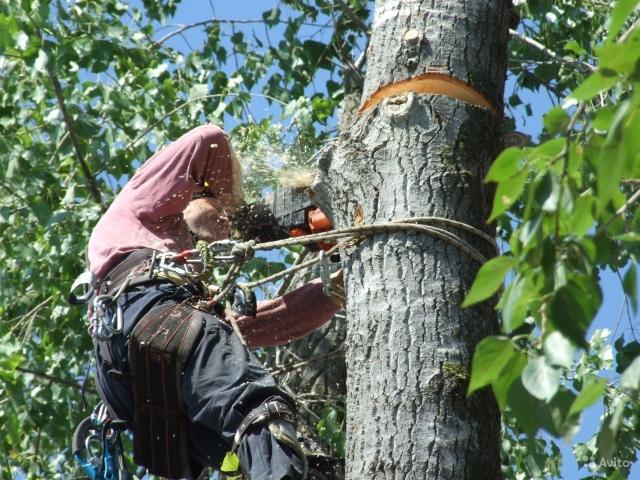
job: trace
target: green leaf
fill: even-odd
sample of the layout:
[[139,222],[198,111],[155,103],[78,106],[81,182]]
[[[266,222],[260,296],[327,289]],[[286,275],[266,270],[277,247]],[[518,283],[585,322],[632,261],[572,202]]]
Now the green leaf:
[[573,277],[566,285],[556,290],[550,302],[548,312],[551,323],[556,328],[575,344],[583,348],[587,348],[584,335],[600,306],[602,297],[598,284],[593,285],[593,280]]
[[550,334],[544,342],[543,348],[546,359],[550,365],[565,368],[571,368],[574,356],[576,350],[573,344],[565,337],[558,330]]
[[318,433],[319,437],[327,441],[335,453],[340,457],[344,457],[345,451],[346,435],[341,426],[341,422],[339,418],[338,412],[335,408],[327,407],[323,409],[322,417],[315,426]]
[[539,419],[533,414],[541,403],[537,398],[530,394],[528,390],[524,387],[522,379],[517,379],[511,386],[508,393],[508,405],[515,417],[518,424],[527,435],[533,437],[540,427]]
[[573,235],[580,237],[586,234],[591,228],[595,220],[593,215],[594,199],[592,195],[587,195],[576,198],[574,210],[569,219],[570,225],[570,230]]
[[563,108],[559,107],[554,107],[546,113],[543,120],[546,130],[550,133],[563,133],[566,129],[569,123],[570,119],[569,115]]
[[163,73],[167,71],[168,67],[167,63],[162,63],[156,67],[149,70],[148,75],[151,78],[156,78],[160,77]]
[[638,309],[638,292],[637,271],[636,264],[633,262],[625,274],[623,281],[623,288],[625,293],[628,298],[632,308],[634,315]]
[[527,472],[529,474],[534,478],[540,478],[544,476],[545,467],[547,458],[546,456],[540,453],[533,453],[524,457],[523,461],[526,466]]
[[640,242],[640,233],[634,232],[629,232],[627,233],[615,236],[614,239],[619,241],[628,242]]
[[275,7],[271,9],[262,13],[262,16],[265,21],[266,26],[267,25],[272,26],[276,24],[280,21],[280,17],[281,13],[280,9],[276,7]]
[[569,411],[569,415],[577,413],[593,405],[603,394],[607,385],[607,380],[602,378],[595,378],[587,382],[582,388],[577,397],[572,404]]
[[20,31],[20,28],[15,18],[11,16],[0,15],[0,50],[7,50],[13,47],[15,39]]
[[632,166],[640,146],[636,133],[640,127],[640,123],[637,122],[638,116],[631,102],[625,101],[616,112],[607,139],[600,151],[596,166],[597,172],[597,193],[600,210],[604,209],[608,203],[620,190],[620,181]]
[[515,262],[512,256],[500,256],[489,260],[481,267],[477,274],[473,284],[462,305],[465,308],[485,300],[490,297],[498,291],[506,274]]
[[604,132],[608,130],[613,120],[615,113],[615,109],[611,106],[607,106],[601,108],[597,110],[595,115],[592,121],[592,126],[597,130]]
[[580,101],[586,101],[591,99],[603,91],[605,91],[611,88],[617,83],[619,79],[617,75],[604,75],[601,71],[597,71],[588,78],[576,89],[572,92],[571,97]]
[[502,182],[516,175],[520,169],[520,161],[527,155],[526,151],[515,147],[511,147],[504,150],[496,159],[491,166],[484,182]]
[[575,400],[576,396],[573,392],[567,390],[562,387],[547,404],[538,404],[536,408],[535,415],[544,429],[551,434],[558,437],[563,437],[567,440],[577,432],[579,419],[578,415],[569,413],[570,407]]
[[639,57],[640,57],[639,40],[638,36],[635,36],[625,43],[621,44],[617,43],[609,43],[598,47],[596,51],[600,60],[599,68],[613,71],[627,75],[634,72]]
[[615,342],[616,354],[616,372],[621,373],[629,367],[633,361],[635,359],[640,356],[640,343],[636,341],[632,341],[624,345],[624,337],[622,336]]
[[630,15],[640,4],[640,0],[617,0],[610,15],[608,26],[608,33],[607,42],[613,42]]
[[523,249],[527,250],[534,247],[538,244],[533,240],[539,240],[541,236],[541,227],[543,223],[544,216],[541,212],[532,219],[527,221],[522,225],[519,237]]
[[637,390],[640,386],[640,357],[637,357],[625,371],[622,375],[620,383],[620,387],[629,389],[633,390]]
[[507,404],[509,391],[513,383],[518,379],[519,379],[524,368],[527,364],[527,357],[522,351],[516,350],[506,365],[505,365],[497,378],[492,381],[492,389],[501,410],[503,412]]
[[518,274],[509,288],[504,294],[507,295],[502,312],[503,328],[507,333],[511,333],[523,324],[527,313],[528,306],[530,301],[537,293],[533,287],[533,283],[529,277],[522,274]]
[[229,473],[237,472],[240,468],[239,459],[237,455],[227,451],[219,471]]
[[623,397],[619,396],[614,398],[609,410],[611,413],[606,417],[603,425],[600,430],[597,437],[596,444],[601,458],[610,459],[616,450],[618,433],[622,420],[626,402]]
[[560,187],[560,181],[557,175],[550,171],[548,171],[544,176],[535,191],[535,198],[542,205],[542,210],[548,213],[552,213],[556,211],[559,205],[561,188]]
[[560,384],[561,374],[560,370],[549,365],[544,357],[540,356],[529,362],[522,372],[522,383],[531,395],[541,400],[549,400],[554,396],[558,389]]
[[566,145],[566,141],[563,137],[559,137],[548,141],[536,147],[531,153],[531,157],[538,157],[545,161],[550,158],[554,158],[560,154]]
[[627,100],[620,103],[620,104],[613,114],[606,141],[604,145],[609,147],[617,145],[622,138],[624,130],[624,125],[632,106],[631,101]]
[[500,182],[496,191],[494,198],[493,206],[491,214],[488,220],[490,222],[503,213],[517,201],[522,193],[528,176],[528,171],[525,168],[516,175],[506,180]]
[[208,94],[208,86],[205,84],[195,84],[190,88],[189,93],[189,99],[191,100],[205,96]]
[[571,40],[568,40],[564,47],[564,50],[572,53],[576,55],[582,55],[587,54],[587,51],[574,39],[569,39]]
[[500,337],[492,336],[484,339],[477,345],[472,362],[472,371],[467,394],[468,396],[476,390],[489,384],[499,376],[503,368],[509,361],[514,354],[515,350],[511,340],[505,337]]
[[557,262],[554,271],[554,288],[558,288],[562,287],[566,285],[569,274],[567,267],[564,262]]

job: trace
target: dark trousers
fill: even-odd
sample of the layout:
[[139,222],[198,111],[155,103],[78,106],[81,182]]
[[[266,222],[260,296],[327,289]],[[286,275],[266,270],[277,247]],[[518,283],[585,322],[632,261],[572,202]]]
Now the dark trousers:
[[[257,359],[242,343],[231,327],[214,314],[206,314],[203,332],[187,362],[183,377],[182,391],[189,420],[189,450],[195,471],[207,466],[218,468],[229,449],[240,423],[251,410],[272,399],[279,399],[293,406],[292,399],[278,389],[274,380]],[[96,382],[107,403],[119,419],[133,421],[133,394],[129,374],[127,337],[138,321],[155,305],[181,303],[194,295],[188,290],[170,283],[153,283],[128,289],[118,300],[124,312],[124,332],[105,342],[100,342],[95,349],[98,362]],[[250,429],[240,445],[238,453],[244,471],[253,480],[300,479],[302,474],[302,462],[287,447],[283,446],[270,434],[267,424],[259,424]]]

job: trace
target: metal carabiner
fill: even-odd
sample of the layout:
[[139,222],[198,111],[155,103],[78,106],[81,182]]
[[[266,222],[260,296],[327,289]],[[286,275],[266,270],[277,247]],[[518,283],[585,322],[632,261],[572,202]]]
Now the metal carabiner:
[[319,263],[320,277],[322,281],[323,285],[323,292],[326,296],[330,296],[332,292],[332,287],[330,273],[330,269],[328,261],[328,258],[323,250],[320,250],[319,255],[318,253]]
[[[95,296],[93,303],[93,318],[96,324],[95,337],[99,340],[105,340],[114,335],[121,333],[124,325],[123,312],[121,305],[116,301],[114,296],[104,294]],[[110,316],[110,309],[115,302],[115,312]]]

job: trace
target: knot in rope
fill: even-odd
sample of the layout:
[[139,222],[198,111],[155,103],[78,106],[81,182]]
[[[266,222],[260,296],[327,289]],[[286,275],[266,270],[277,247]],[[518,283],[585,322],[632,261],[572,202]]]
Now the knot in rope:
[[209,248],[207,242],[203,240],[199,240],[196,244],[196,248],[199,254],[203,265],[203,269],[199,277],[204,278],[210,276],[213,271],[214,265],[214,259],[212,253]]
[[255,240],[249,240],[249,241],[241,243],[236,244],[231,250],[230,254],[235,258],[235,262],[240,263],[245,262],[250,260],[254,257],[255,251],[254,247],[256,243]]

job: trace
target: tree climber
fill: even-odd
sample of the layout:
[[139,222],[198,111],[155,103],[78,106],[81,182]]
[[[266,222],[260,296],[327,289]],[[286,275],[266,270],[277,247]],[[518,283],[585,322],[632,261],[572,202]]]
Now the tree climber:
[[[256,316],[235,315],[218,305],[202,307],[203,289],[196,283],[154,274],[157,253],[193,249],[195,238],[209,242],[228,238],[230,226],[227,215],[242,202],[241,169],[224,132],[214,125],[199,126],[153,156],[131,178],[93,230],[88,247],[88,264],[92,279],[94,307],[100,295],[116,299],[109,311],[119,311],[122,328],[111,335],[96,335],[94,308],[89,308],[97,362],[96,383],[101,397],[115,418],[133,423],[135,459],[152,473],[171,478],[191,478],[205,467],[219,467],[226,452],[236,449],[244,472],[252,479],[299,479],[305,476],[306,462],[297,441],[294,424],[294,401],[277,387],[275,381],[246,347],[272,346],[300,338],[327,322],[341,306],[340,295],[324,295],[321,281],[315,280],[282,297],[258,303]],[[333,274],[331,283],[339,290],[342,283],[341,274]]]

